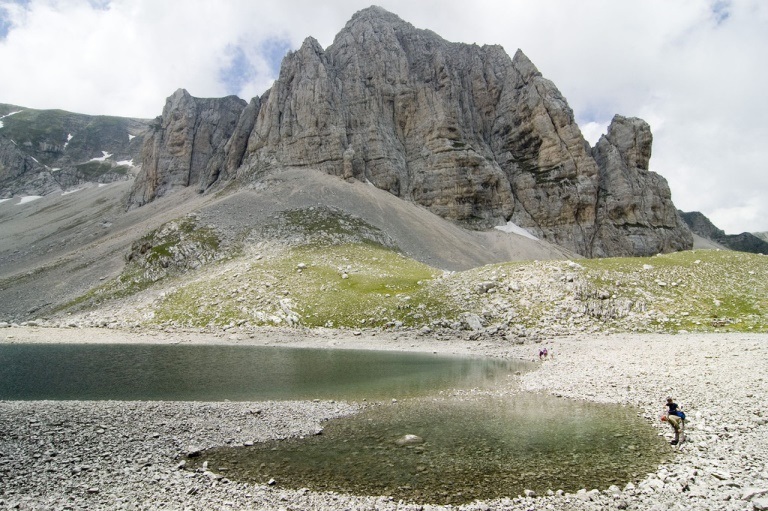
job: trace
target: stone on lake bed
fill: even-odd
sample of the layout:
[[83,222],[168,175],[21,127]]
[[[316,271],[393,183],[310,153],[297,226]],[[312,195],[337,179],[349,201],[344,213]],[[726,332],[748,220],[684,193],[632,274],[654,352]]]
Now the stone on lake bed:
[[416,435],[411,434],[407,434],[394,441],[399,446],[405,446],[421,444],[424,442],[423,438]]

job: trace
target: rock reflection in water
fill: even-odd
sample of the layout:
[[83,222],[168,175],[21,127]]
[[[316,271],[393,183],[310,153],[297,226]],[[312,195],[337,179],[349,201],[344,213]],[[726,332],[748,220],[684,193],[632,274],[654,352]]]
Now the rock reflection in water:
[[[620,485],[643,477],[663,460],[668,447],[632,407],[601,405],[530,394],[521,394],[510,398],[484,397],[437,399],[419,399],[374,407],[358,415],[329,422],[320,436],[263,443],[251,447],[225,448],[209,451],[195,463],[195,467],[207,460],[211,470],[226,469],[227,478],[263,483],[273,478],[278,486],[367,495],[385,495],[411,502],[430,503],[462,503],[480,499],[517,496],[528,488],[540,493],[549,489],[571,491]],[[415,435],[419,440],[405,441],[407,435]]]

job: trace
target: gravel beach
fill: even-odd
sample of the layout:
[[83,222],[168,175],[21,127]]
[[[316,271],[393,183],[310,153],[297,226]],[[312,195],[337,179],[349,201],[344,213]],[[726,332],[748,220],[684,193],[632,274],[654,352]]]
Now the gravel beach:
[[645,510],[768,510],[768,412],[763,411],[768,393],[768,336],[761,334],[612,335],[557,338],[543,342],[510,344],[491,339],[472,340],[451,335],[398,332],[377,333],[323,330],[266,330],[247,335],[168,332],[14,327],[0,330],[0,343],[55,342],[214,343],[424,351],[535,360],[540,347],[547,346],[552,357],[520,377],[524,389],[571,398],[637,406],[659,434],[672,438],[671,428],[658,420],[667,396],[673,396],[688,415],[687,440],[679,449],[669,446],[674,458],[641,480],[602,490],[586,488],[576,493],[551,492],[455,506],[405,504],[386,497],[320,493],[229,481],[224,474],[183,469],[189,451],[316,433],[324,421],[356,412],[365,404],[327,401],[297,402],[220,402],[0,401],[0,509],[338,509],[595,510],[616,509]]

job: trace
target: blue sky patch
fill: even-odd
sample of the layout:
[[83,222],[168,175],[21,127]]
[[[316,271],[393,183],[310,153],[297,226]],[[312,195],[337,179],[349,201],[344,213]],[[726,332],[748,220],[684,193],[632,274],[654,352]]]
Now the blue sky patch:
[[7,18],[7,12],[0,7],[0,39],[5,39],[12,25],[10,21]]
[[269,66],[270,71],[273,76],[277,77],[279,73],[282,60],[285,55],[292,50],[292,49],[289,39],[271,38],[266,40],[261,44],[260,53],[263,55]]
[[91,7],[95,10],[108,10],[110,6],[111,2],[111,0],[88,0],[89,3]]
[[231,54],[231,61],[229,66],[220,71],[220,80],[225,86],[226,94],[236,95],[242,88],[247,83],[252,79],[255,74],[255,70],[241,47],[236,47],[232,46],[227,49]]
[[718,26],[727,21],[731,14],[730,10],[731,8],[731,0],[715,0],[712,5],[711,11],[715,22]]
[[[242,46],[231,45],[227,49],[230,64],[219,72],[219,79],[225,85],[226,94],[237,94],[250,82],[256,79],[259,73],[268,73],[271,79],[277,78],[283,57],[292,49],[288,39],[270,38],[260,44],[257,51],[261,58],[258,59],[259,67],[253,63]],[[263,69],[265,63],[268,69]]]
[[24,7],[28,6],[31,0],[9,0],[2,3],[6,5],[0,5],[0,40],[5,39],[12,28],[13,28],[14,24],[11,19],[9,10],[7,5],[14,4]]

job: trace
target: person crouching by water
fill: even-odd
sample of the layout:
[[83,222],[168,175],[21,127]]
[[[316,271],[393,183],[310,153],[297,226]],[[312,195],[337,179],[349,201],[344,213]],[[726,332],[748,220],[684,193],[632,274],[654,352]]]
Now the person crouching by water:
[[672,397],[667,397],[666,405],[668,409],[668,414],[677,416],[684,420],[686,417],[683,411],[679,409],[678,404],[673,401]]
[[681,444],[685,441],[684,426],[684,420],[677,415],[674,415],[669,413],[665,413],[665,414],[661,416],[661,421],[666,422],[673,428],[674,432],[674,439],[669,443],[672,445],[676,445]]

